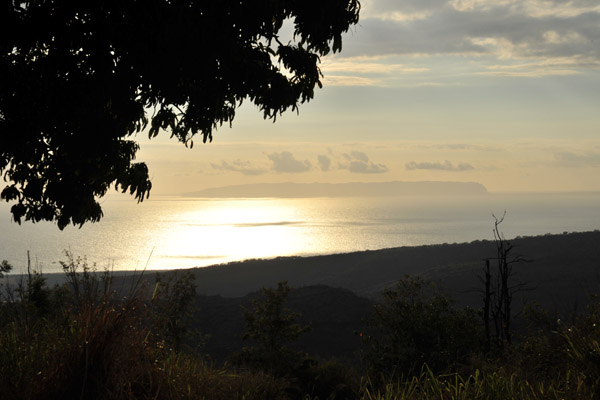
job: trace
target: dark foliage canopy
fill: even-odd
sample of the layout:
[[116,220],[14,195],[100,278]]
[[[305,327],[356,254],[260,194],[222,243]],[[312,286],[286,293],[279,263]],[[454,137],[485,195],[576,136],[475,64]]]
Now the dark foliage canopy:
[[396,282],[396,286],[383,290],[381,302],[374,307],[373,313],[368,322],[368,333],[362,337],[366,347],[363,360],[374,375],[394,379],[418,374],[424,364],[436,371],[444,371],[453,366],[465,362],[471,353],[479,350],[482,337],[478,315],[471,308],[461,309],[455,307],[452,300],[437,285],[418,277],[407,276]]
[[[245,98],[251,100],[267,118],[275,120],[276,116],[313,98],[315,85],[320,87],[319,57],[342,49],[341,35],[358,22],[359,0],[230,0],[208,1],[180,0],[113,0],[91,1],[59,0],[2,0],[0,7],[0,171],[8,185],[1,192],[1,199],[15,202],[11,209],[14,220],[55,221],[61,229],[70,223],[80,224],[101,219],[102,211],[97,199],[104,196],[113,182],[118,190],[132,194],[140,201],[148,196],[151,187],[146,164],[133,162],[139,145],[130,138],[148,127],[150,138],[164,130],[191,148],[194,135],[200,133],[203,141],[211,140],[214,128],[233,121],[236,109]],[[286,19],[293,24],[293,39],[286,43],[278,35]]]

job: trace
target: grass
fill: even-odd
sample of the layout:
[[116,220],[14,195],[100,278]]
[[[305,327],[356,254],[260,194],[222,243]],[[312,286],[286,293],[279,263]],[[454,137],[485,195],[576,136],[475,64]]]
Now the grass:
[[199,357],[172,350],[170,316],[164,314],[170,299],[153,298],[142,284],[134,285],[126,297],[111,289],[110,275],[99,275],[82,260],[70,260],[64,267],[69,283],[63,287],[47,288],[41,275],[32,274],[25,278],[17,288],[7,291],[0,306],[0,391],[2,399],[45,399],[49,398],[82,399],[285,399],[285,381],[261,373],[249,372],[231,373],[223,369],[214,368]]
[[478,370],[466,377],[457,374],[443,375],[436,375],[425,366],[421,374],[410,379],[386,384],[383,388],[371,389],[367,383],[362,389],[361,399],[368,400],[414,400],[425,399],[458,400],[495,399],[499,400],[510,399],[536,400],[541,399],[595,399],[597,394],[588,387],[582,378],[572,380],[569,373],[565,376],[558,376],[551,380],[535,381],[531,382],[521,378],[516,372],[497,371],[485,374]]
[[467,363],[452,371],[432,371],[425,363],[419,373],[394,380],[379,378],[333,361],[319,363],[308,358],[293,371],[284,374],[270,373],[258,366],[248,367],[217,366],[185,345],[186,323],[190,296],[194,297],[193,284],[187,277],[174,282],[158,281],[154,287],[146,287],[141,280],[133,284],[126,295],[113,289],[110,274],[99,274],[83,260],[70,258],[62,265],[68,277],[66,285],[48,288],[42,275],[31,273],[17,287],[3,292],[0,308],[0,397],[7,400],[60,398],[71,399],[318,399],[408,400],[431,399],[598,399],[600,379],[600,303],[593,304],[586,312],[567,323],[551,324],[524,337],[517,343],[496,354],[482,354],[480,350],[472,350]]

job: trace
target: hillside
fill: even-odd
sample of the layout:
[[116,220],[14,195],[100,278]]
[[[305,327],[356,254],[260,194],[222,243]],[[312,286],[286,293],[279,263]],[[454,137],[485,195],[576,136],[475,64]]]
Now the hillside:
[[[495,245],[493,241],[477,241],[469,243],[406,247],[310,257],[284,257],[268,260],[252,260],[189,270],[194,274],[197,288],[192,326],[209,337],[201,351],[218,362],[225,361],[229,355],[241,349],[244,326],[242,307],[250,307],[260,288],[276,286],[278,282],[287,280],[294,289],[288,299],[287,307],[302,314],[302,323],[311,325],[312,329],[296,343],[294,347],[321,359],[333,357],[355,365],[359,361],[360,339],[356,334],[364,328],[363,321],[370,313],[374,303],[383,289],[392,285],[406,274],[416,275],[438,282],[456,299],[458,304],[478,308],[482,306],[480,278],[485,259],[495,257]],[[512,283],[525,283],[527,290],[517,293],[513,302],[514,315],[518,315],[523,303],[536,301],[553,315],[567,315],[574,311],[583,311],[592,294],[599,292],[600,231],[589,232],[519,238],[510,241],[515,245],[514,253],[525,256],[532,261],[515,265]],[[131,275],[122,272],[115,274],[114,287],[126,293],[131,289]],[[48,284],[58,283],[64,275],[48,275]],[[146,272],[145,279],[154,283],[154,274]],[[523,325],[516,321],[515,330]]]
[[[326,286],[312,286],[294,289],[288,297],[286,307],[302,315],[299,322],[303,325],[311,325],[310,331],[300,337],[293,347],[311,354],[312,356],[324,359],[332,357],[350,362],[357,363],[359,358],[357,353],[360,346],[360,338],[355,332],[361,331],[363,318],[371,312],[373,301],[360,297],[348,290],[331,288]],[[257,291],[240,298],[226,298],[219,296],[198,296],[195,305],[196,310],[193,320],[193,326],[203,333],[209,336],[203,351],[217,361],[223,361],[234,352],[239,351],[242,346],[242,334],[246,328],[241,307],[252,308],[252,301],[260,296]]]
[[[495,244],[490,241],[477,241],[472,243],[409,247],[312,257],[286,257],[269,260],[254,260],[194,270],[198,287],[197,308],[193,323],[202,333],[210,335],[204,351],[216,360],[223,361],[227,355],[242,348],[241,333],[245,329],[241,307],[250,307],[252,299],[258,296],[257,289],[274,285],[285,279],[296,289],[290,295],[287,307],[302,314],[302,322],[311,324],[312,329],[296,344],[297,348],[324,359],[333,357],[356,364],[359,359],[360,340],[356,333],[362,329],[364,317],[368,316],[379,293],[406,274],[418,275],[441,284],[460,304],[480,308],[482,304],[479,279],[485,259],[495,255]],[[566,315],[574,311],[583,311],[591,295],[600,289],[599,263],[600,259],[600,231],[541,236],[514,239],[515,253],[526,256],[531,262],[515,265],[512,283],[526,283],[526,289],[515,296],[513,310],[517,316],[525,303],[535,301],[551,313]],[[515,329],[522,325],[517,317]]]
[[[309,257],[283,257],[267,260],[250,260],[203,268],[194,269],[199,294],[229,297],[240,297],[266,286],[272,286],[285,279],[294,287],[321,285],[348,289],[361,296],[374,298],[384,289],[406,274],[418,275],[442,283],[461,303],[479,306],[479,294],[472,291],[480,288],[479,278],[485,259],[495,256],[495,245],[493,241],[475,241],[470,243],[418,246]],[[528,300],[535,300],[547,308],[564,310],[577,304],[584,304],[589,294],[596,292],[600,285],[600,231],[518,238],[511,241],[515,246],[514,253],[526,256],[531,262],[514,266],[514,282],[526,282],[529,290],[523,293]]]

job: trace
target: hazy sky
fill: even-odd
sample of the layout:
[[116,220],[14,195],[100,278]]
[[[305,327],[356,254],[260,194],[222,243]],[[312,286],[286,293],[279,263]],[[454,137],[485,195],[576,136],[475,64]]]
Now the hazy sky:
[[545,191],[600,190],[600,4],[595,0],[363,0],[360,24],[345,36],[342,53],[322,60],[325,88],[316,91],[314,100],[300,107],[300,114],[286,113],[274,123],[263,120],[259,111],[247,102],[239,109],[231,129],[225,126],[215,132],[213,143],[202,145],[199,137],[191,150],[164,134],[150,141],[140,135],[140,159],[148,163],[153,181],[153,194],[174,194],[210,187],[253,182],[333,182],[406,180],[477,181],[492,191]]

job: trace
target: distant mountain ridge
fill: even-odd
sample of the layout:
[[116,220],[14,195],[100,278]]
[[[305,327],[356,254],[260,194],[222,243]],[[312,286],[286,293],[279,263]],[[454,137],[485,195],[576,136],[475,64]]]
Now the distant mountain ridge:
[[260,198],[265,197],[288,198],[333,197],[380,197],[420,195],[424,196],[443,195],[487,195],[487,189],[482,184],[474,182],[442,182],[430,181],[412,182],[392,181],[390,182],[381,182],[365,183],[357,182],[333,184],[329,183],[264,183],[235,185],[204,189],[199,191],[186,193],[182,196],[189,197],[218,198]]

